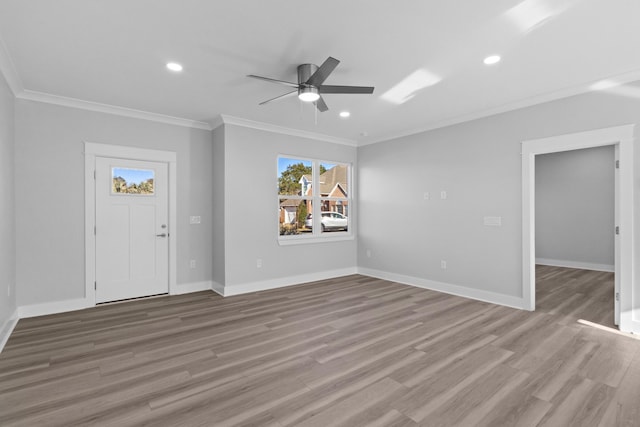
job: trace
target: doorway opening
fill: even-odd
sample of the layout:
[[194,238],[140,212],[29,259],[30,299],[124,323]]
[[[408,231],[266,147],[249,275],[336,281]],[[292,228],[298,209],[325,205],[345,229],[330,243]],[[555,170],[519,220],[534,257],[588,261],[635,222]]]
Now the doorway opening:
[[557,314],[569,318],[582,319],[611,328],[615,327],[614,297],[615,215],[615,145],[536,155],[535,187],[536,263],[536,311]]
[[[536,155],[612,145],[615,149],[615,157],[617,164],[614,195],[615,227],[611,232],[615,233],[614,252],[614,288],[615,320],[622,331],[633,331],[632,309],[632,247],[633,237],[632,233],[633,169],[633,124],[534,140],[524,141],[522,145],[523,235],[523,304],[526,309],[534,311],[536,307],[536,256],[535,219],[535,161]],[[629,310],[624,310],[620,307],[629,307]]]

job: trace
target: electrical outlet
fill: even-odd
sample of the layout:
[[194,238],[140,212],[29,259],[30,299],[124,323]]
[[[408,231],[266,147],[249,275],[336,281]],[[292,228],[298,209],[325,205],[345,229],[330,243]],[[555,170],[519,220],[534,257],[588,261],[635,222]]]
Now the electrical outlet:
[[424,192],[423,196],[424,200],[429,200],[430,198],[430,193],[428,192]]
[[201,217],[199,216],[190,216],[190,224],[200,224],[201,222]]
[[447,192],[443,190],[442,192],[441,190],[440,198],[444,200],[445,199],[447,199]]
[[259,257],[256,261],[256,266],[257,268],[261,268],[262,266],[262,259],[260,258]]
[[196,267],[196,260],[192,260],[194,259],[190,260],[190,264],[189,264],[191,269],[195,269]]
[[441,269],[446,269],[447,267],[447,262],[445,260],[441,260],[441,264],[440,262]]

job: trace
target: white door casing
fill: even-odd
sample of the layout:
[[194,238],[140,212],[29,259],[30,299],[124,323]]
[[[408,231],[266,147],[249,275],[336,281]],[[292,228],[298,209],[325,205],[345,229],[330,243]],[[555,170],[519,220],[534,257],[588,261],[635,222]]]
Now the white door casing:
[[[97,303],[168,293],[168,243],[170,236],[168,225],[168,168],[166,163],[119,159],[106,157],[96,157],[96,164],[96,299]],[[114,176],[125,176],[132,173],[143,173],[146,179],[150,176],[154,185],[151,194],[135,194],[119,192],[112,184]]]
[[614,157],[615,161],[614,180],[614,192],[616,199],[614,203],[614,220],[616,228],[614,232],[614,273],[614,324],[619,327],[621,314],[620,307],[620,297],[619,299],[621,288],[620,273],[621,263],[621,244],[617,227],[621,223],[620,200],[619,201],[620,194],[619,164],[620,158],[620,147],[617,143],[614,148],[615,152]]
[[175,294],[180,293],[177,284],[177,240],[178,236],[177,223],[177,156],[175,152],[99,143],[85,142],[85,244],[85,306],[90,307],[96,305],[96,236],[94,232],[96,228],[96,158],[101,157],[108,157],[129,160],[138,160],[165,163],[168,167],[168,230],[172,230],[168,239],[168,284],[169,294]]
[[523,306],[529,310],[535,310],[535,155],[610,145],[615,145],[616,159],[620,159],[621,165],[615,175],[615,212],[616,226],[620,227],[620,234],[615,236],[615,292],[620,293],[614,309],[616,318],[622,331],[640,333],[640,307],[634,307],[634,286],[633,249],[634,245],[633,224],[633,139],[634,125],[624,125],[590,131],[526,141],[522,142],[522,233],[523,249],[522,253],[523,279]]

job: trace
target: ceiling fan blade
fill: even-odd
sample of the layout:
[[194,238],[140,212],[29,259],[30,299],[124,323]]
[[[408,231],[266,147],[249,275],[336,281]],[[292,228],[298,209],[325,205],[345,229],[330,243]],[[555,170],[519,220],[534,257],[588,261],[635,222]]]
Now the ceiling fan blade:
[[255,75],[247,75],[247,77],[253,78],[273,83],[280,84],[292,87],[298,88],[300,86],[296,83],[290,82],[269,78]]
[[283,98],[288,97],[294,94],[297,94],[298,90],[296,88],[296,90],[283,94],[259,103],[259,105],[263,105]]
[[374,92],[374,87],[356,86],[344,86],[326,85],[322,85],[318,87],[319,92],[325,94],[370,94]]
[[316,71],[305,83],[312,86],[318,86],[322,84],[326,79],[330,75],[340,62],[340,61],[330,56]]
[[314,103],[320,112],[324,112],[328,110],[328,107],[322,97],[321,97],[316,101]]

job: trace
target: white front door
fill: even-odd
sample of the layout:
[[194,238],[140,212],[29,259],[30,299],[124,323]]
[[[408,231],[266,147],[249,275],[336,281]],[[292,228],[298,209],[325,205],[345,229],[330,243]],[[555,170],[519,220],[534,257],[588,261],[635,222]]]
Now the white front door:
[[168,293],[168,243],[169,239],[168,218],[168,167],[166,163],[100,157],[96,157],[96,303]]

